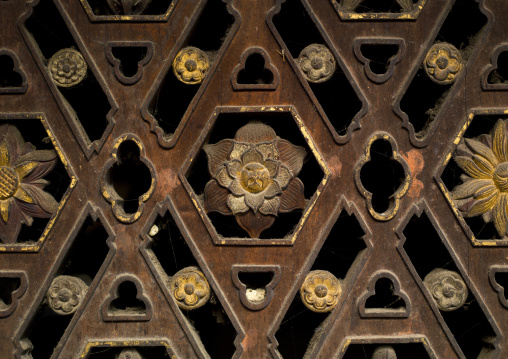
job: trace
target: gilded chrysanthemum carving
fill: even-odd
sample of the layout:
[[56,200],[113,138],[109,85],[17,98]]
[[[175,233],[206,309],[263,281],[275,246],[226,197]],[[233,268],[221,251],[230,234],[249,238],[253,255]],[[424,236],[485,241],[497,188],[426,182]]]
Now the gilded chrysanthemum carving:
[[424,67],[427,74],[432,81],[441,84],[450,84],[455,81],[456,78],[459,74],[463,67],[463,64],[460,52],[456,47],[448,43],[439,43],[432,46],[428,52],[424,61]]
[[0,126],[0,238],[2,242],[11,244],[15,242],[22,224],[32,225],[33,217],[48,218],[56,211],[58,204],[54,198],[48,193],[42,190],[48,182],[42,178],[53,169],[56,163],[57,155],[54,150],[38,150],[30,143],[25,143],[16,127],[6,124]]
[[431,294],[440,311],[453,311],[463,306],[468,296],[468,291],[467,287],[459,274],[453,271],[438,268],[430,272],[424,279],[424,284]]
[[320,313],[330,312],[337,305],[339,297],[342,291],[340,282],[334,275],[327,271],[319,270],[309,272],[300,288],[300,293],[302,301],[307,308],[315,312],[322,312]]
[[253,121],[237,131],[234,140],[226,139],[212,145],[206,145],[204,149],[208,157],[209,172],[213,178],[206,186],[204,195],[205,199],[205,208],[207,212],[217,212],[227,215],[235,215],[238,224],[252,237],[258,237],[262,231],[272,225],[278,213],[283,213],[305,208],[304,188],[303,183],[296,177],[301,170],[306,152],[304,148],[293,145],[289,142],[276,136],[272,128],[257,121]]
[[331,78],[336,68],[336,64],[334,56],[326,46],[319,44],[311,44],[303,49],[298,57],[297,62],[306,80],[313,83],[320,83],[326,81]]
[[86,284],[80,279],[76,277],[62,275],[55,278],[52,282],[46,296],[48,303],[52,310],[61,315],[68,315],[74,313],[82,302],[88,288]]
[[142,13],[151,1],[152,0],[106,0],[108,5],[115,14],[120,15],[138,15]]
[[49,61],[48,67],[50,70],[52,78],[58,87],[70,87],[78,84],[85,78],[87,70],[87,65],[82,55],[74,49],[69,48],[67,49],[63,49],[54,54]]
[[186,84],[198,84],[203,81],[210,66],[210,61],[206,53],[195,47],[187,47],[179,51],[173,62],[173,71],[178,80]]
[[457,148],[454,160],[465,173],[461,177],[463,184],[456,186],[452,191],[451,195],[461,214],[465,217],[473,217],[481,215],[485,222],[493,222],[500,237],[505,237],[507,233],[508,219],[508,144],[506,122],[502,120],[498,120],[490,134],[481,136],[475,139],[462,139]]
[[204,305],[209,300],[211,293],[209,284],[204,275],[197,267],[187,267],[176,273],[171,279],[169,283],[170,289],[179,307],[187,310],[196,309]]

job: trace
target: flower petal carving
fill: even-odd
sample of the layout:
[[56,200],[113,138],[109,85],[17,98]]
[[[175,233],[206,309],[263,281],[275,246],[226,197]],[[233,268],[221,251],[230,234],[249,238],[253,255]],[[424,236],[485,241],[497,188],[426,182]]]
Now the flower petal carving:
[[88,289],[87,285],[80,279],[76,277],[62,275],[55,278],[52,282],[46,296],[50,308],[58,314],[63,315],[69,315],[75,312],[81,303]]
[[442,311],[453,311],[463,306],[468,296],[468,291],[467,287],[459,274],[453,271],[437,268],[430,272],[424,279],[424,284],[431,294],[436,303],[437,307]]
[[301,170],[306,153],[305,149],[278,138],[272,128],[257,121],[252,121],[238,130],[233,140],[225,140],[204,147],[208,160],[209,172],[213,179],[206,185],[204,195],[206,212],[218,212],[222,214],[232,214],[236,216],[237,223],[252,237],[258,237],[263,230],[270,227],[278,214],[282,202],[284,212],[305,208],[305,203],[303,183],[295,177]]
[[452,190],[451,195],[461,214],[465,217],[472,217],[481,215],[485,222],[493,222],[500,237],[506,236],[508,224],[508,163],[506,156],[506,122],[499,119],[490,134],[473,139],[462,139],[457,148],[454,159],[457,164],[465,173],[462,177],[463,183],[457,186]]
[[16,127],[7,124],[0,127],[0,240],[4,243],[14,243],[22,224],[32,225],[33,217],[48,218],[56,211],[58,204],[53,196],[43,190],[47,182],[42,177],[52,170],[56,163],[57,153],[53,150],[38,150],[30,143],[25,143]]
[[342,291],[341,284],[339,280],[334,275],[327,271],[319,270],[309,272],[300,288],[300,293],[302,301],[307,308],[315,312],[325,313],[333,310],[337,304]]
[[448,43],[437,43],[431,47],[426,56],[424,63],[424,67],[427,74],[431,80],[439,84],[443,84],[445,85],[453,83],[464,67],[460,52],[456,47]]
[[204,275],[197,267],[186,267],[175,274],[169,281],[169,288],[175,299],[179,307],[186,310],[196,309],[206,304],[210,297],[211,291],[209,284]]

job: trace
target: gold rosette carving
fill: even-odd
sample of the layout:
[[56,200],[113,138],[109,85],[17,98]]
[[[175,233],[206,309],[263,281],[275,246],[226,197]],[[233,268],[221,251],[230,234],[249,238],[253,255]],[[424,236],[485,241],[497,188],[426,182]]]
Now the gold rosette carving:
[[319,270],[309,272],[300,288],[300,293],[302,301],[307,308],[315,312],[325,313],[333,310],[337,304],[342,291],[341,284],[339,280],[334,275],[327,271]]
[[54,54],[49,61],[48,67],[51,73],[52,78],[57,86],[64,87],[71,87],[77,85],[85,78],[87,70],[87,65],[82,55],[77,51],[71,48],[63,49]]
[[467,287],[459,274],[455,272],[438,268],[430,272],[424,279],[424,284],[430,292],[438,307],[442,311],[453,311],[463,306],[468,296],[468,291]]
[[334,57],[330,50],[326,46],[319,44],[311,44],[302,50],[297,60],[297,62],[306,80],[313,83],[319,83],[324,82],[330,79],[335,71],[336,67],[336,62]]
[[204,275],[197,267],[188,267],[179,271],[170,279],[169,284],[170,290],[176,300],[179,307],[186,310],[196,309],[204,305],[210,299],[211,291],[209,284]]
[[173,71],[178,80],[186,84],[199,84],[203,81],[210,66],[210,60],[206,53],[195,47],[187,47],[179,51],[173,62]]
[[61,315],[69,315],[75,312],[81,303],[85,295],[88,288],[86,284],[80,279],[76,277],[62,275],[55,278],[52,282],[46,296],[48,303],[52,310]]
[[432,46],[428,52],[424,61],[424,67],[427,74],[432,81],[441,84],[452,84],[463,68],[463,65],[461,55],[458,49],[450,43],[439,43]]

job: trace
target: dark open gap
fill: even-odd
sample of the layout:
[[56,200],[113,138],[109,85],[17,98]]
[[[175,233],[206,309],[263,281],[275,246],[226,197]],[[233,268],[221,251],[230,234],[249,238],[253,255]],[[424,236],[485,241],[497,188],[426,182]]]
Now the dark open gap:
[[148,168],[140,159],[140,151],[138,146],[133,140],[126,140],[120,144],[117,156],[117,161],[110,170],[109,175],[109,182],[112,184],[115,191],[123,200],[123,208],[126,213],[134,213],[138,210],[139,202],[139,197],[148,191],[151,185],[152,177]]
[[508,298],[508,273],[506,272],[499,272],[495,273],[495,280],[504,290],[504,297],[506,301]]
[[274,273],[269,271],[263,272],[245,272],[239,271],[238,276],[239,280],[245,285],[246,285],[247,289],[252,289],[265,288],[271,281],[273,279]]
[[399,49],[398,45],[392,44],[362,44],[360,48],[362,55],[370,61],[369,65],[372,72],[379,75],[385,74],[387,72],[389,63],[392,58],[397,55]]
[[[171,0],[151,0],[148,5],[145,9],[140,15],[160,15],[166,13],[171,3]],[[105,0],[87,0],[92,10],[95,15],[116,15],[110,8]],[[119,3],[121,3],[126,0],[113,0]],[[142,0],[145,2],[147,0]],[[124,15],[123,13],[119,15]]]
[[[235,19],[229,13],[226,8],[226,4],[221,1],[208,1],[190,32],[188,37],[184,42],[181,47],[193,46],[206,52],[210,59],[213,59],[225,40],[230,29]],[[154,98],[151,112],[158,122],[158,125],[163,129],[166,134],[174,133],[186,111],[197,92],[200,86],[184,84],[175,77],[171,67],[164,79],[161,87],[158,93]]]
[[4,54],[0,56],[0,88],[13,88],[22,86],[22,78],[20,74],[14,71],[14,60],[8,55]]
[[406,308],[406,304],[404,300],[399,296],[394,295],[394,285],[392,281],[388,278],[380,278],[376,281],[375,288],[375,294],[371,296],[367,299],[365,304],[365,308],[377,308],[393,309]]
[[[476,115],[471,122],[463,137],[466,138],[475,138],[484,134],[489,134],[491,130],[494,126],[498,119],[507,120],[508,116],[496,115]],[[470,228],[475,237],[479,239],[499,239],[499,237],[492,221],[487,223],[486,224],[481,215],[476,217],[464,218],[465,221]],[[464,172],[452,158],[448,163],[443,171],[441,178],[449,192],[455,187],[463,183],[460,177]]]
[[[354,214],[348,215],[346,211],[342,211],[319,252],[311,270],[327,270],[340,280],[344,279],[360,253],[366,246],[363,238],[365,234]],[[315,341],[321,332],[319,328],[325,327],[327,314],[312,312],[303,305],[298,291],[293,301],[285,315],[277,332],[276,337],[279,344],[278,349],[283,358],[302,358],[306,352]]]
[[488,77],[488,84],[504,84],[508,82],[508,51],[504,51],[499,54],[497,61],[497,68],[491,71]]
[[[232,357],[235,351],[234,341],[237,334],[232,324],[221,305],[212,292],[210,301],[200,308],[187,311],[182,309],[182,312],[192,324],[199,336],[208,354],[213,358],[227,358]],[[187,245],[177,225],[169,212],[166,212],[163,217],[158,215],[154,223],[159,229],[158,233],[152,236],[153,241],[149,248],[154,254],[160,265],[168,276],[173,276],[178,271],[186,267],[198,265],[190,249]]]
[[[237,130],[253,120],[258,120],[273,128],[277,135],[281,135],[292,144],[304,147],[307,153],[301,172],[297,176],[304,184],[304,194],[306,199],[312,198],[323,177],[323,172],[304,139],[290,112],[265,113],[221,113],[218,117],[208,139],[208,143],[214,144],[224,139],[233,139]],[[283,238],[291,234],[301,217],[302,210],[297,210],[289,213],[279,213],[274,225],[262,232],[260,238]],[[208,172],[208,164],[205,152],[201,151],[193,162],[193,166],[186,177],[196,194],[201,195],[207,183],[211,178]],[[215,212],[208,215],[218,233],[224,237],[246,237],[247,233],[239,227],[233,215],[227,216]]]
[[17,290],[21,286],[21,282],[20,278],[4,277],[0,277],[0,310],[4,309],[9,306],[12,302],[12,293]]
[[[135,349],[143,358],[148,359],[171,359],[170,355],[167,353],[167,349],[163,346],[154,346],[152,347],[148,346],[126,347],[109,347],[100,346],[96,347],[92,347],[88,356],[87,359],[114,359],[119,358],[120,353],[126,348],[131,349]],[[127,358],[121,358],[124,359],[129,359]]]
[[[422,281],[427,274],[436,268],[442,268],[460,273],[451,256],[426,214],[422,213],[421,217],[413,216],[403,231],[406,238],[404,249]],[[477,358],[482,350],[488,346],[484,338],[495,338],[496,335],[486,316],[471,291],[469,289],[469,295],[464,306],[454,311],[448,312],[441,312],[442,316],[464,354],[466,358]],[[432,257],[432,262],[427,259]]]
[[[40,120],[10,120],[2,121],[2,123],[13,125],[19,130],[25,142],[29,142],[35,146],[37,150],[53,150],[55,149],[48,134],[45,129]],[[57,202],[60,202],[63,196],[69,187],[70,183],[70,177],[60,159],[58,157],[55,167],[47,174],[42,178],[50,182],[44,187],[44,191],[49,193],[54,197]],[[17,242],[27,244],[35,242],[40,238],[49,221],[49,218],[35,218],[34,216],[32,226],[22,225],[18,237]]]
[[[64,98],[71,108],[71,116],[76,117],[84,129],[88,137],[92,142],[101,138],[108,124],[106,117],[111,107],[106,95],[97,81],[92,71],[88,69],[87,74],[83,81],[76,86],[67,88],[63,87],[58,87]],[[25,23],[26,28],[37,44],[42,54],[43,63],[46,65],[51,57],[59,50],[67,48],[79,49],[76,44],[61,15],[52,1],[41,1],[33,9],[33,13]]]
[[[401,110],[407,114],[410,122],[413,126],[415,130],[416,136],[420,138],[425,136],[431,126],[432,122],[440,110],[452,85],[438,85],[428,78],[422,65],[413,79],[400,103]],[[486,16],[480,11],[478,3],[473,0],[457,0],[453,6],[448,16],[443,24],[436,38],[436,43],[441,42],[447,42],[452,44],[460,51],[464,65],[466,63],[474,47],[477,43],[482,29],[487,22]]]
[[147,52],[147,48],[144,46],[120,46],[116,47],[112,47],[111,50],[114,57],[121,61],[120,70],[125,77],[132,77],[136,75],[138,71],[138,63],[142,61],[146,56]]
[[[108,235],[100,221],[94,221],[88,216],[73,242],[66,256],[61,265],[56,272],[55,277],[61,275],[75,276],[81,279],[89,286],[92,282],[107,256],[109,248],[106,242]],[[47,304],[45,299],[39,307],[38,311],[32,319],[25,332],[24,337],[28,338],[33,345],[32,356],[35,358],[49,358],[65,331],[74,314],[65,316],[56,314]]]
[[[326,82],[316,84],[308,83],[323,109],[330,122],[338,134],[342,136],[346,134],[348,127],[357,113],[361,110],[362,104],[343,71],[338,64],[336,71],[332,77]],[[293,58],[297,59],[301,51],[307,46],[314,43],[326,45],[323,38],[300,1],[287,1],[282,4],[281,12],[273,18],[274,24],[289,50]]]
[[146,314],[146,305],[140,300],[136,296],[138,295],[136,286],[133,282],[129,281],[124,281],[118,285],[117,292],[117,296],[110,304],[108,311],[112,314],[120,314],[117,312],[122,312],[122,314]]
[[381,139],[372,142],[370,149],[371,160],[364,164],[360,172],[360,178],[363,185],[366,190],[372,193],[372,205],[374,210],[379,213],[382,213],[389,209],[391,197],[397,190],[405,178],[403,166],[392,158],[392,154],[393,150],[389,142]]
[[245,64],[245,68],[239,71],[237,79],[237,84],[272,84],[274,79],[274,75],[270,70],[265,68],[266,65],[264,57],[260,54],[256,53],[253,53],[246,59]]
[[[395,357],[402,359],[428,359],[430,358],[422,343],[406,343],[402,344],[389,344],[394,350],[397,356]],[[373,354],[376,349],[383,344],[350,344],[343,358],[346,359],[368,359],[373,358]]]

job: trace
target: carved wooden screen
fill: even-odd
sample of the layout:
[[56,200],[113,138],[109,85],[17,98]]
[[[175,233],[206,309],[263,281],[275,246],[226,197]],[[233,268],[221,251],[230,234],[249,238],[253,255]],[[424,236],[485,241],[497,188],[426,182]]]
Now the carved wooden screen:
[[502,0],[58,0],[0,0],[0,358],[268,358],[507,358],[508,205],[508,1]]

